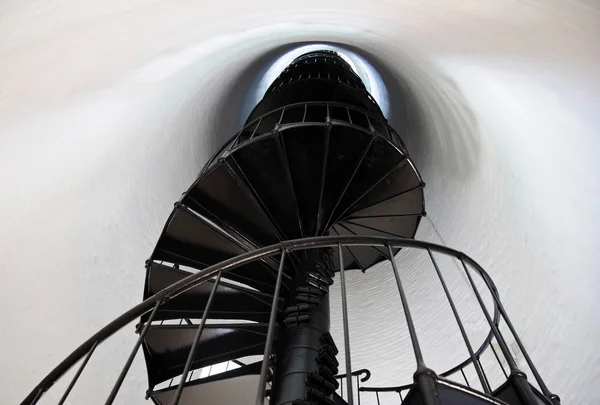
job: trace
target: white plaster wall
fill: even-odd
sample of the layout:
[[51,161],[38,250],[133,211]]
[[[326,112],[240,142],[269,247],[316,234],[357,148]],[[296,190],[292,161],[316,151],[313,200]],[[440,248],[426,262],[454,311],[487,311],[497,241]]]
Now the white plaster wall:
[[[0,198],[1,312],[4,324],[1,336],[1,403],[16,403],[79,343],[116,316],[139,301],[144,274],[143,267],[173,203],[194,178],[212,151],[239,126],[253,87],[280,45],[298,41],[333,41],[362,49],[388,71],[388,84],[403,74],[426,111],[427,137],[406,139],[427,184],[427,210],[445,242],[479,260],[495,279],[515,323],[552,390],[561,395],[565,404],[594,404],[600,402],[600,353],[599,278],[599,165],[600,13],[595,1],[340,1],[306,1],[297,5],[271,0],[243,2],[39,0],[26,3],[6,0],[0,4]],[[102,403],[135,338],[131,327],[98,351],[71,397],[72,403]],[[383,272],[348,277],[352,288],[351,309],[373,295],[392,300],[393,289],[375,289],[386,276]],[[119,403],[142,403],[146,387],[143,361],[136,359],[132,377],[118,398]],[[362,305],[353,314],[351,330],[387,314]],[[395,366],[387,359],[379,371],[377,385],[396,382]],[[47,394],[43,403],[56,403],[61,386]],[[377,348],[379,334],[361,346]],[[433,238],[431,230],[424,227],[420,234]],[[397,348],[386,355],[407,355]],[[359,349],[357,363],[368,354]]]

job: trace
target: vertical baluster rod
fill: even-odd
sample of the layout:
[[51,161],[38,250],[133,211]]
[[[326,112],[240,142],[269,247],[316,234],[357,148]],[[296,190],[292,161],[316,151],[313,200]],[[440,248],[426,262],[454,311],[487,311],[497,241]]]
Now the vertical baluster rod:
[[[514,327],[507,314],[498,296],[497,292],[492,291],[493,298],[496,303],[501,314],[523,355],[542,392],[547,399],[551,401],[554,396],[548,389],[532,361],[521,340],[517,334]],[[463,264],[464,267],[464,261]]]
[[503,366],[499,357],[493,345],[493,342],[490,342],[490,346],[499,365],[506,379],[507,377],[508,379],[508,375],[505,370],[504,366]]
[[111,405],[114,401],[119,390],[127,374],[143,340],[148,331],[152,321],[157,311],[159,306],[161,305],[161,301],[157,301],[154,308],[149,317],[131,353],[126,362],[126,363],[112,389],[104,405]]
[[212,288],[205,308],[192,345],[179,383],[173,401],[173,405],[178,405],[186,382],[187,376],[191,368],[197,347],[204,329],[210,308],[220,282],[222,271],[220,271],[217,275]]
[[422,354],[416,333],[416,331],[405,294],[402,285],[400,277],[394,258],[394,256],[391,244],[387,245],[389,255],[401,300],[403,309],[405,316],[417,364],[417,371],[422,371],[426,369]]
[[353,405],[352,375],[350,343],[349,338],[348,314],[345,277],[345,273],[342,250],[341,244],[338,244],[338,248],[340,267],[340,275],[342,299],[343,330],[344,334],[345,357],[347,388],[348,397],[347,401],[348,405]]
[[508,363],[511,372],[515,372],[519,371],[516,363],[514,359],[511,355],[507,344],[500,332],[494,323],[485,305],[469,271],[463,259],[461,257],[460,260],[464,269],[470,284],[473,290],[486,319],[493,333],[496,338],[503,353]]
[[[490,395],[491,390],[484,377],[484,374],[480,364],[476,358],[471,344],[461,319],[454,302],[448,289],[443,276],[435,258],[431,250],[428,248],[427,250],[436,272],[441,283],[446,296],[466,346],[469,354],[485,393]],[[465,375],[461,368],[461,372]]]
[[275,289],[273,296],[272,306],[270,316],[264,353],[263,360],[261,367],[258,389],[255,405],[264,405],[264,396],[266,385],[267,373],[269,365],[269,360],[271,352],[271,348],[274,336],[278,303],[279,298],[286,255],[286,251],[282,251]]
[[75,384],[83,371],[96,348],[98,344],[97,340],[88,352],[81,365],[74,376],[59,402],[58,401],[58,405],[63,405]]

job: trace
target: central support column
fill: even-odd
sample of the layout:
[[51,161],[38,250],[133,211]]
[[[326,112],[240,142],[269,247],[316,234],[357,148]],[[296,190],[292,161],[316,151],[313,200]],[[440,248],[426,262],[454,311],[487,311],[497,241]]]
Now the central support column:
[[290,304],[286,309],[286,316],[281,327],[278,341],[275,351],[276,362],[272,386],[271,405],[296,404],[314,404],[331,401],[331,395],[338,385],[334,377],[338,371],[338,363],[335,357],[338,351],[329,333],[330,324],[329,311],[329,287],[333,282],[333,266],[332,259],[333,253],[331,249],[323,249],[318,251],[307,251],[301,266],[295,293],[290,299]]

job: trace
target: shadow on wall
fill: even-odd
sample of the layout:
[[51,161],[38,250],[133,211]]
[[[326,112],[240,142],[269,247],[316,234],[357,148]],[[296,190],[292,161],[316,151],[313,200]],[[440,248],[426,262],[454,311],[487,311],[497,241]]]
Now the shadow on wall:
[[[216,153],[221,146],[241,129],[256,103],[256,91],[267,71],[281,56],[299,45],[284,45],[270,50],[251,61],[243,71],[236,77],[232,77],[223,93],[221,98],[216,104],[214,118],[209,121],[208,126],[209,130],[213,135],[209,137],[211,147],[210,155]],[[199,141],[206,142],[205,137],[199,137]]]
[[390,109],[388,119],[390,123],[403,138],[417,167],[426,182],[434,167],[442,165],[448,179],[466,179],[477,167],[481,148],[479,132],[476,120],[460,91],[451,79],[443,76],[441,72],[436,70],[428,61],[405,52],[401,61],[393,61],[359,50],[353,51],[362,53],[365,57],[379,73],[388,89]]

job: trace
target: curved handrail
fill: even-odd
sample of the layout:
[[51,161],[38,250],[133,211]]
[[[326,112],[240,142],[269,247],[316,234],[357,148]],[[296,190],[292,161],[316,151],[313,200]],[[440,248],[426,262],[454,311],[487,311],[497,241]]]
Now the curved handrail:
[[[364,382],[370,379],[371,375],[371,374],[370,370],[366,369],[358,369],[360,370],[353,371],[350,376],[359,376],[362,374],[366,374],[364,377],[360,378],[360,382]],[[343,374],[339,374],[334,376],[335,379],[346,378],[347,374],[345,373]]]
[[[370,111],[366,109],[338,102],[322,101],[305,101],[288,104],[269,111],[245,123],[242,128],[226,141],[211,157],[200,173],[204,173],[213,165],[215,161],[224,156],[226,152],[231,152],[236,149],[236,142],[243,132],[254,125],[259,125],[262,119],[270,115],[280,113],[286,109],[302,106],[318,106],[337,107],[342,107],[365,115],[369,121],[374,120],[379,121],[386,132],[378,135],[400,149],[400,152],[408,156],[407,148],[401,138],[397,133],[389,124],[385,117],[375,115]],[[352,128],[364,131],[370,129],[365,127],[345,121],[339,121],[339,123]],[[252,138],[257,137],[253,134]]]
[[[411,239],[371,236],[323,236],[284,241],[276,244],[251,251],[210,266],[179,281],[150,297],[125,312],[102,328],[78,347],[42,379],[23,401],[21,405],[35,404],[39,399],[49,388],[94,347],[137,318],[152,310],[156,306],[164,303],[184,292],[208,280],[222,271],[226,271],[280,252],[330,247],[336,247],[340,244],[344,246],[377,246],[384,247],[388,245],[401,248],[408,248],[425,249],[455,257],[469,264],[484,280],[489,289],[498,297],[498,292],[491,278],[477,262],[464,253],[448,247],[428,242]],[[494,322],[497,326],[499,317],[497,306],[494,300]],[[485,338],[488,344],[491,337]]]

